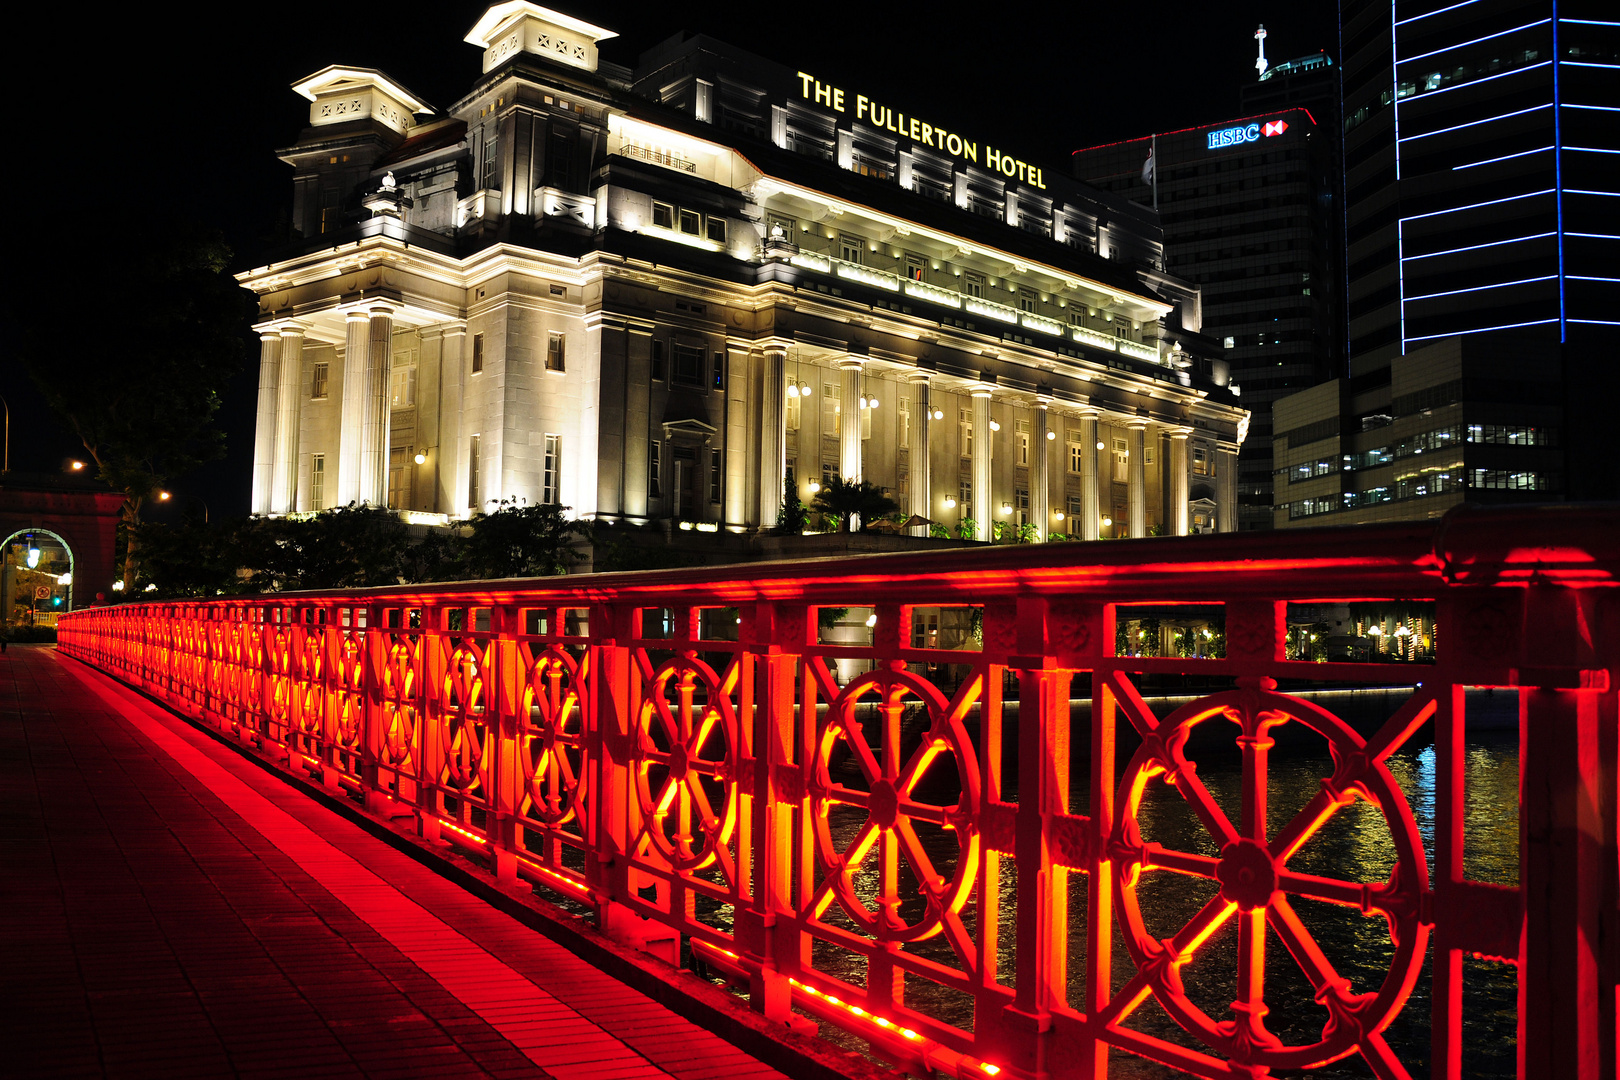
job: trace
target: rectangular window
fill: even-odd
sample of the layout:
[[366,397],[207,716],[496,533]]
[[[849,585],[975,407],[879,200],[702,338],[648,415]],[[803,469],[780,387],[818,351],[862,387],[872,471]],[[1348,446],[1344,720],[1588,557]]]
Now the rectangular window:
[[861,439],[869,439],[872,437],[874,406],[866,408],[860,410]]
[[964,458],[971,458],[973,451],[973,425],[971,409],[959,409],[959,442],[960,456]]
[[725,387],[726,363],[726,352],[718,351],[713,354],[713,389],[722,391]]
[[801,421],[801,397],[797,395],[786,397],[785,422],[786,431],[798,431]]
[[824,384],[822,388],[821,403],[821,434],[825,437],[837,437],[840,433],[840,423],[841,413],[838,388],[830,384]]
[[1203,447],[1195,446],[1192,452],[1192,472],[1196,475],[1204,476],[1211,475],[1209,456],[1207,449]]
[[707,239],[713,242],[724,244],[727,238],[727,221],[723,218],[710,216],[706,220],[706,231]]
[[1114,463],[1113,478],[1115,482],[1128,482],[1129,476],[1129,452],[1128,441],[1123,438],[1114,438],[1113,443]]
[[415,406],[416,377],[417,371],[415,363],[393,368],[391,373],[390,390],[390,409],[411,408]]
[[311,400],[321,400],[327,398],[328,394],[329,374],[329,364],[325,362],[316,362],[312,366]]
[[697,212],[682,208],[679,212],[678,220],[680,232],[691,235],[700,235],[701,217]]
[[1069,519],[1067,531],[1072,532],[1078,531],[1081,527],[1081,522],[1084,512],[1084,499],[1082,495],[1072,494],[1067,497],[1067,515]]
[[310,503],[309,508],[316,511],[325,509],[325,454],[313,454],[311,458],[310,475]]
[[669,229],[674,228],[674,207],[668,204],[654,201],[652,205],[652,222],[654,226]]
[[1067,434],[1068,468],[1069,473],[1076,475],[1082,474],[1084,467],[1084,455],[1086,447],[1083,442],[1083,433],[1074,429],[1070,429]]
[[490,139],[484,142],[480,186],[484,189],[492,189],[494,185],[497,158],[496,149],[496,140]]
[[911,442],[911,402],[909,398],[903,395],[897,398],[898,432],[898,444],[901,449],[909,449]]
[[858,264],[862,262],[862,240],[858,237],[846,235],[840,235],[839,240],[840,258],[846,262]]
[[[767,239],[774,239],[787,243],[795,243],[796,221],[773,214],[767,214],[768,226]],[[780,230],[781,236],[776,236],[777,230]]]
[[680,384],[700,387],[704,385],[704,369],[705,350],[698,346],[676,343],[672,345],[674,359],[673,364],[673,381]]
[[660,382],[667,380],[667,370],[665,352],[665,342],[656,339],[651,342],[651,379]]
[[475,374],[482,373],[484,366],[484,335],[480,333],[475,333],[472,340],[471,373]]
[[1144,440],[1144,466],[1152,466],[1154,463],[1154,447],[1156,442],[1156,438],[1148,438]]
[[918,255],[907,253],[905,257],[905,271],[908,278],[915,281],[924,281],[927,264],[927,260]]
[[649,442],[648,477],[648,498],[662,498],[662,444],[660,440],[654,439]]
[[714,504],[720,503],[722,498],[723,454],[719,449],[710,449],[710,470],[709,501]]
[[414,466],[411,449],[406,448],[392,450],[390,455],[388,507],[394,509],[409,509],[414,480]]
[[971,479],[966,477],[959,477],[959,500],[958,507],[959,515],[963,517],[971,517],[973,512],[973,492]]
[[838,465],[834,462],[828,461],[823,461],[821,468],[821,483],[824,490],[829,486],[831,481],[840,477]]
[[546,505],[557,505],[560,501],[560,456],[561,436],[554,434],[546,434],[544,438],[544,451],[541,502]]
[[546,371],[565,372],[565,335],[560,332],[550,332],[546,364]]
[[1028,466],[1030,459],[1030,439],[1031,435],[1030,420],[1016,420],[1014,426],[1015,440],[1015,461],[1018,466]]
[[471,512],[475,514],[481,512],[480,487],[480,445],[481,437],[478,433],[470,436],[469,451],[469,467],[468,506]]
[[1036,309],[1037,294],[1033,290],[1026,288],[1020,288],[1018,294],[1018,305],[1021,311],[1033,313]]
[[1028,488],[1016,488],[1014,495],[1014,501],[1015,519],[1018,525],[1024,525],[1029,523],[1030,504],[1030,494]]
[[969,297],[982,298],[984,294],[985,278],[980,274],[968,272],[963,277],[963,292]]

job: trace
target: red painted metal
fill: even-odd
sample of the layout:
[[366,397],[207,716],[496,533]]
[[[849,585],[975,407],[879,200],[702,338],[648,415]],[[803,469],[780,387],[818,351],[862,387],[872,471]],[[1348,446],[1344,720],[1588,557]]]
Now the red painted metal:
[[[793,1008],[847,1028],[903,1067],[969,1076],[1106,1076],[1110,1053],[1131,1053],[1195,1075],[1254,1077],[1359,1055],[1380,1078],[1413,1075],[1384,1037],[1430,961],[1433,1076],[1461,1077],[1463,957],[1482,956],[1518,966],[1521,1076],[1612,1076],[1616,1021],[1616,690],[1620,653],[1620,515],[1612,507],[1455,512],[1439,523],[1257,535],[1009,548],[637,574],[129,605],[74,613],[61,622],[61,647],[300,772],[489,859],[499,880],[524,880],[589,907],[606,930],[676,961],[690,956],[746,985],[754,1008],[785,1021]],[[1465,687],[1515,687],[1521,696],[1521,870],[1517,888],[1466,880],[1463,870]],[[1437,659],[1431,666],[1286,660],[1287,604],[1372,599],[1434,602]],[[1222,605],[1227,640],[1224,659],[1116,657],[1116,608],[1150,604]],[[1377,809],[1396,859],[1380,880],[1308,874],[1289,865],[1329,820],[1359,801]],[[1378,918],[1390,941],[1382,982],[1357,988],[1337,971],[1296,909],[1299,896]],[[1279,730],[1316,732],[1334,762],[1317,796],[1290,818],[1268,816],[1268,754]],[[1278,690],[1278,679],[1388,686],[1418,680],[1422,686],[1368,738],[1322,707]],[[1279,944],[1304,975],[1322,1023],[1318,1038],[1288,1044],[1268,1027],[1267,949]],[[1210,1015],[1183,992],[1182,973],[1224,925],[1237,928],[1237,995],[1227,1016]],[[1241,811],[1233,821],[1199,779],[1185,745],[1199,726],[1231,730],[1242,759]],[[1437,803],[1431,853],[1386,762],[1432,731]],[[1203,878],[1211,900],[1168,939],[1152,932],[1141,889],[1150,874]],[[982,647],[949,651],[911,647],[914,608],[980,606]],[[1208,832],[1207,851],[1170,850],[1146,835],[1143,799],[1173,790]],[[1235,685],[1159,717],[1140,692],[1143,674],[1231,677]],[[820,641],[817,609],[872,608],[871,642]],[[1090,744],[1090,812],[1069,807],[1070,743]],[[1173,1043],[1132,1023],[1151,999],[1189,1036]],[[1082,675],[1093,685],[1091,730],[1071,733],[1071,694]],[[837,979],[817,959],[830,948],[865,978]],[[1084,977],[1068,978],[1068,941],[1087,941]],[[1122,764],[1114,740],[1125,724],[1143,741]],[[1019,762],[1018,793],[1002,790],[1005,755]],[[1071,911],[1069,878],[1082,875],[1086,909]],[[1128,958],[1134,972],[1116,988],[1112,962]]]

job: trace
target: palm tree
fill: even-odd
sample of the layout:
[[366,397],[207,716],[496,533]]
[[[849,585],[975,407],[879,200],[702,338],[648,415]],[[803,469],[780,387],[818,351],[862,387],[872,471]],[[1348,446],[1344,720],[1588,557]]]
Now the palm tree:
[[858,515],[863,524],[899,510],[898,504],[884,494],[881,488],[868,482],[847,480],[831,476],[817,493],[811,505],[815,511],[835,518],[839,523],[839,532],[850,532],[851,515]]

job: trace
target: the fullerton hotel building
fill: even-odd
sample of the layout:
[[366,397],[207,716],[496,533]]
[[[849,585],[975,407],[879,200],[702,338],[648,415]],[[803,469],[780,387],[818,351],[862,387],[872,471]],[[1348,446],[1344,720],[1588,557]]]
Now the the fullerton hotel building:
[[1199,290],[1163,272],[1159,225],[1152,212],[1028,162],[924,102],[888,103],[700,37],[667,41],[630,70],[597,58],[611,31],[521,0],[492,6],[465,39],[483,50],[483,74],[465,98],[439,112],[382,71],[332,65],[293,87],[309,102],[309,127],[279,156],[294,169],[293,225],[302,239],[274,262],[239,278],[258,297],[262,345],[252,504],[258,514],[306,513],[355,501],[459,519],[504,499],[567,505],[576,516],[627,526],[667,522],[744,533],[774,527],[789,478],[804,502],[832,474],[883,486],[905,511],[989,539],[997,521],[1082,539],[1233,529],[1237,451],[1247,420],[1214,342],[1200,335]]

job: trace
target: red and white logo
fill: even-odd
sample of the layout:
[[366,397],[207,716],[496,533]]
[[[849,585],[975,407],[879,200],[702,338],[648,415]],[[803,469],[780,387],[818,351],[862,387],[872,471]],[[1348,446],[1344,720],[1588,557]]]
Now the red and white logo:
[[1286,121],[1280,119],[1275,121],[1267,122],[1263,128],[1263,134],[1267,137],[1283,134],[1289,126]]

